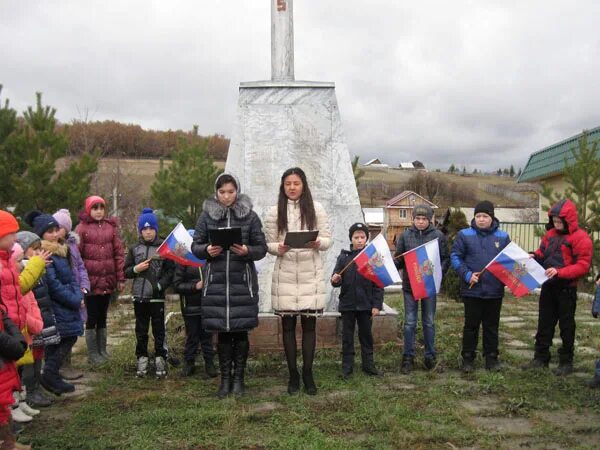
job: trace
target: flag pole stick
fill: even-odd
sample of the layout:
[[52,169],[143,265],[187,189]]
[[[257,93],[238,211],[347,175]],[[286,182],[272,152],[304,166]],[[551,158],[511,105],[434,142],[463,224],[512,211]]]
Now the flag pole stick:
[[354,263],[354,259],[353,259],[337,274],[341,276],[351,265],[352,264]]

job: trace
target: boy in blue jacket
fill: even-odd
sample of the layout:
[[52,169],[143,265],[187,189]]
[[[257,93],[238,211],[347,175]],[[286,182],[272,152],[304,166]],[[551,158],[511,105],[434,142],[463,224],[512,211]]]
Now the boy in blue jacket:
[[367,242],[369,233],[367,225],[360,223],[354,223],[349,230],[349,235],[351,242],[350,250],[342,250],[337,260],[331,279],[332,286],[341,288],[339,298],[339,309],[342,319],[342,376],[345,380],[352,374],[354,362],[354,336],[355,324],[358,324],[358,334],[361,347],[362,367],[363,372],[372,376],[379,376],[384,375],[375,367],[373,355],[372,317],[378,315],[383,306],[383,289],[357,272],[355,264],[351,264],[340,276],[339,272],[363,250]]
[[[593,302],[592,309],[592,315],[594,318],[598,318],[600,314],[600,275],[599,273],[596,279],[597,289],[595,297]],[[596,389],[600,388],[600,359],[596,362],[595,373],[594,378],[588,383],[588,387]]]
[[487,271],[482,272],[485,266],[510,243],[510,238],[507,233],[499,229],[499,222],[494,215],[494,205],[488,201],[481,201],[475,206],[474,217],[470,227],[462,230],[458,234],[451,250],[451,264],[458,274],[461,282],[460,292],[463,299],[465,313],[462,346],[462,366],[463,372],[468,373],[473,372],[480,326],[483,326],[483,354],[485,358],[485,369],[490,370],[498,370],[500,366],[498,355],[498,329],[504,289],[504,284]]

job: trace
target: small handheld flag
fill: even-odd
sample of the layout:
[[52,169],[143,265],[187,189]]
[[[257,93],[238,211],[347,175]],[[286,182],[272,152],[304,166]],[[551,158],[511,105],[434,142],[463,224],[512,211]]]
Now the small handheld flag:
[[405,265],[405,269],[407,272],[414,300],[418,300],[436,295],[439,292],[442,280],[442,272],[440,258],[438,238],[436,238],[403,254]]
[[372,281],[380,287],[384,287],[401,281],[400,277],[396,268],[386,240],[380,233],[353,259],[357,266],[357,271],[366,278]]
[[157,250],[157,252],[161,257],[172,260],[183,265],[197,267],[202,267],[206,261],[198,258],[191,252],[191,245],[193,240],[181,222],[171,231],[171,232]]

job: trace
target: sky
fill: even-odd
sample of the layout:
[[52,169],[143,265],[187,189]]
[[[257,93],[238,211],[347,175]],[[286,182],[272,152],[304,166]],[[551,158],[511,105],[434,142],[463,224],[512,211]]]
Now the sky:
[[[364,161],[376,157],[391,165],[418,159],[430,168],[448,168],[450,164],[488,170],[510,166],[523,167],[530,153],[600,124],[600,35],[596,19],[600,16],[600,2],[592,0],[564,1],[490,1],[294,0],[295,79],[334,82],[350,153]],[[234,128],[239,82],[270,79],[270,2],[266,0],[191,1],[117,0],[55,0],[51,2],[0,0],[0,72],[1,96],[20,112],[35,102],[35,92],[42,91],[44,103],[55,106],[59,120],[66,123],[76,120],[111,120],[138,124],[147,129],[190,129],[197,123],[201,134],[230,134]]]

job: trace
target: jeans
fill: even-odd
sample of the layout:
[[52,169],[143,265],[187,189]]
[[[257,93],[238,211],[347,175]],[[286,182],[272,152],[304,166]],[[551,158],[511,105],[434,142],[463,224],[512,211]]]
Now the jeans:
[[151,320],[155,347],[155,356],[167,357],[167,352],[165,344],[165,325],[164,302],[140,302],[134,301],[134,309],[136,321],[135,327],[136,339],[136,358],[143,356],[148,357],[148,333]]
[[435,358],[436,354],[435,345],[435,323],[436,301],[436,296],[427,297],[416,302],[411,292],[403,291],[404,301],[404,350],[403,355],[407,357],[414,357],[415,349],[415,341],[419,304],[421,304],[421,321],[423,329],[425,348],[424,356],[430,358]]
[[543,286],[540,294],[539,307],[538,326],[535,341],[535,358],[545,362],[550,361],[550,348],[555,332],[555,328],[558,322],[562,343],[562,347],[558,350],[560,362],[571,363],[573,358],[575,335],[575,315],[577,299],[577,293],[575,287],[551,287]]
[[483,356],[489,355],[493,357],[498,357],[498,344],[499,340],[498,335],[499,322],[502,303],[502,298],[493,299],[469,297],[463,297],[465,316],[463,332],[462,353],[463,358],[472,361],[475,357],[478,341],[480,324],[483,328]]

